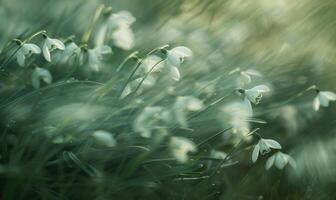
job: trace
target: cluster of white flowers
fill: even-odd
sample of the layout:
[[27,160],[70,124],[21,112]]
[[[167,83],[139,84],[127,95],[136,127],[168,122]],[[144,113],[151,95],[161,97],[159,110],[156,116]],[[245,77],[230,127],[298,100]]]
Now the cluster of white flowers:
[[141,62],[138,73],[140,77],[134,80],[127,84],[124,90],[122,91],[121,98],[125,97],[138,88],[137,93],[140,94],[141,92],[154,86],[159,77],[159,73],[163,71],[167,72],[168,76],[175,81],[179,81],[181,76],[180,73],[179,68],[185,59],[192,56],[192,51],[188,48],[184,46],[179,46],[169,50],[167,50],[164,48],[158,48],[166,54],[166,57],[163,59],[158,56],[154,55],[150,55],[144,58]]
[[[198,99],[194,97],[190,96],[181,96],[176,99],[174,104],[171,109],[168,109],[160,106],[148,107],[144,108],[143,110],[136,118],[133,125],[134,130],[139,133],[141,137],[147,138],[151,138],[153,133],[154,129],[159,128],[164,128],[171,124],[177,124],[183,127],[187,127],[187,115],[186,111],[197,111],[203,108],[203,103]],[[183,162],[187,161],[187,152],[195,150],[195,145],[191,142],[186,139],[178,137],[172,137],[170,143],[171,150],[174,156],[178,161]]]
[[[41,48],[35,44],[31,43],[27,43],[17,40],[18,44],[20,47],[16,54],[17,61],[20,66],[24,67],[26,58],[30,57],[33,54],[40,54],[41,52]],[[43,56],[44,57],[46,61],[51,62],[51,57],[50,53],[56,49],[63,50],[64,50],[65,47],[62,41],[52,38],[49,37],[45,34],[43,34],[43,44],[42,48]]]

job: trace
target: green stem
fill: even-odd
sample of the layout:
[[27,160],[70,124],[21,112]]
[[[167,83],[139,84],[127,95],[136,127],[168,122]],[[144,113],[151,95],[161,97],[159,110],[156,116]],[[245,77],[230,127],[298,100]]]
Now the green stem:
[[87,43],[90,37],[94,27],[102,12],[105,7],[104,3],[103,5],[102,3],[101,6],[100,4],[96,10],[94,17],[90,25],[87,30],[83,35],[82,40],[82,42]]

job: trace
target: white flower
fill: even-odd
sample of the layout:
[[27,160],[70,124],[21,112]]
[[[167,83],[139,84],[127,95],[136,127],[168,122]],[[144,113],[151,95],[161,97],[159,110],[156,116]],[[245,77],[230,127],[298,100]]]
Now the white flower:
[[200,110],[204,107],[202,101],[194,97],[190,96],[179,96],[181,97],[177,97],[176,101],[173,107],[173,111],[175,119],[182,127],[186,127],[188,126],[186,116],[186,111],[196,111]]
[[95,40],[95,44],[98,46],[102,46],[104,43],[106,39],[112,39],[115,46],[116,46],[124,50],[129,50],[134,47],[135,42],[133,30],[130,27],[135,21],[136,20],[132,14],[130,12],[126,11],[120,11],[120,12],[112,14],[110,16],[106,22],[100,27],[97,33]]
[[252,153],[252,161],[255,162],[256,162],[260,152],[261,155],[265,155],[265,154],[270,152],[271,150],[271,148],[276,149],[281,149],[281,145],[276,141],[271,139],[260,139],[258,143],[255,146]]
[[193,142],[186,138],[182,137],[171,137],[169,144],[171,151],[176,160],[181,163],[184,163],[188,161],[188,153],[197,151],[196,150],[196,146]]
[[61,62],[67,62],[73,55],[78,56],[80,55],[81,51],[81,49],[73,42],[70,43],[66,45],[64,50],[61,55]]
[[318,91],[318,93],[316,97],[314,98],[313,105],[315,111],[318,111],[320,106],[328,107],[329,103],[329,101],[335,101],[336,99],[336,94],[334,92],[326,91]]
[[149,72],[153,73],[157,72],[161,72],[163,70],[164,66],[165,65],[161,62],[159,61],[163,60],[158,56],[154,55],[149,55],[151,56],[146,57],[142,62],[139,68],[139,72],[140,70],[142,74],[143,72],[144,74]]
[[171,77],[173,78],[171,79],[178,81],[180,78],[180,73],[178,67],[183,63],[185,58],[193,56],[192,55],[192,51],[188,48],[183,46],[179,46],[167,51],[166,65],[169,67]]
[[228,154],[227,154],[224,152],[215,150],[211,150],[210,157],[214,159],[218,159],[223,160],[228,158]]
[[133,127],[135,131],[140,133],[141,136],[146,138],[150,138],[152,134],[152,129],[154,129],[157,125],[157,123],[162,119],[161,114],[163,111],[164,110],[163,107],[155,106],[153,107],[145,107],[143,111],[138,115],[134,122],[134,123]]
[[260,102],[263,93],[268,92],[270,91],[269,87],[265,85],[259,85],[250,89],[246,89],[246,90],[241,89],[237,90],[241,93],[244,93],[246,98],[251,102],[255,104],[258,104]]
[[107,132],[108,131],[98,130],[100,131],[95,131],[92,135],[94,142],[96,146],[109,147],[114,147],[116,145],[116,141],[111,133]]
[[47,37],[49,36],[44,35],[44,43],[42,49],[44,58],[49,62],[51,62],[51,58],[50,51],[54,50],[55,49],[63,50],[65,49],[65,45],[60,40],[52,38]]
[[251,138],[246,135],[250,132],[250,124],[247,120],[252,117],[252,110],[250,102],[247,100],[248,103],[238,101],[229,103],[221,108],[221,112],[219,116],[219,118],[225,125],[226,126],[228,125],[232,127],[232,132],[236,134],[245,140],[249,140]]
[[103,59],[102,55],[112,53],[112,51],[110,47],[105,45],[106,46],[100,46],[93,49],[88,49],[87,52],[88,58],[87,56],[88,62],[88,64],[90,68],[97,72],[98,72],[100,68],[101,60]]
[[230,74],[239,73],[238,81],[238,85],[243,86],[251,82],[253,76],[259,77],[263,76],[257,71],[252,69],[244,70],[244,71],[239,68],[237,68],[228,73]]
[[36,67],[33,73],[32,74],[32,86],[36,89],[40,88],[40,82],[41,80],[48,84],[50,84],[52,81],[52,77],[49,71],[47,70],[42,68]]
[[121,26],[115,30],[112,34],[111,37],[114,42],[114,45],[124,50],[129,50],[133,48],[135,44],[135,37],[133,32],[131,28],[127,26]]
[[271,168],[274,165],[279,169],[281,170],[282,169],[289,163],[293,168],[296,168],[296,163],[294,159],[290,156],[279,151],[270,157],[267,161],[265,167],[267,170]]
[[255,70],[249,69],[250,70],[241,71],[240,74],[239,80],[241,85],[245,85],[251,82],[252,78],[252,76],[262,77],[260,76],[262,76],[259,72]]
[[31,43],[24,43],[26,44],[22,44],[19,50],[17,51],[16,56],[18,64],[23,67],[25,64],[25,59],[28,57],[32,54],[39,54],[41,53],[41,49],[36,45]]

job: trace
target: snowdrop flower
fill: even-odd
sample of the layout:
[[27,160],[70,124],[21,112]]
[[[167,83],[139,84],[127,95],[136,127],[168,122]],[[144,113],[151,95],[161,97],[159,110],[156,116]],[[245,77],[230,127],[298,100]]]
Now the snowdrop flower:
[[328,107],[329,103],[329,101],[335,101],[336,99],[336,94],[334,92],[326,91],[317,91],[317,96],[314,98],[313,105],[315,111],[318,111],[320,106]]
[[105,45],[106,46],[95,47],[97,48],[92,49],[88,49],[87,52],[87,59],[89,67],[93,70],[97,72],[99,71],[101,63],[101,60],[104,58],[102,57],[104,54],[108,54],[112,53],[112,51],[110,47]]
[[52,77],[49,71],[45,69],[37,67],[36,67],[33,73],[32,74],[32,86],[36,89],[40,88],[40,82],[41,80],[47,84],[50,84],[52,81]]
[[194,97],[190,96],[179,96],[181,97],[177,97],[176,101],[173,107],[173,111],[175,118],[179,124],[183,127],[187,127],[188,125],[187,126],[186,112],[189,111],[196,111],[200,110],[204,107],[202,101]]
[[134,33],[130,27],[136,20],[132,14],[130,12],[126,11],[119,11],[121,12],[111,14],[107,21],[102,25],[98,31],[96,36],[95,43],[98,46],[102,46],[104,43],[106,39],[112,39],[115,46],[116,46],[124,50],[129,50],[134,47],[135,41]]
[[259,152],[262,155],[264,155],[270,152],[271,150],[271,148],[276,149],[280,149],[282,148],[280,144],[276,141],[271,139],[265,139],[261,138],[257,144],[255,146],[252,153],[252,161],[255,163],[259,155]]
[[290,156],[279,151],[270,157],[267,161],[265,167],[267,170],[271,168],[274,165],[279,169],[281,170],[282,169],[289,163],[293,168],[296,168],[296,163],[294,159]]
[[161,62],[159,61],[163,60],[158,56],[154,55],[149,55],[151,56],[146,57],[142,62],[139,68],[142,74],[143,73],[147,73],[151,71],[151,73],[160,72],[163,70],[164,66],[165,65]]
[[[141,94],[144,90],[148,89],[154,86],[158,78],[157,73],[157,72],[161,72],[164,67],[163,63],[159,61],[163,60],[159,57],[154,55],[150,55],[142,61],[141,66],[140,64],[139,69],[136,74],[136,75],[141,77],[130,82],[123,91],[120,98],[121,99],[125,98],[127,96],[141,83],[141,87],[137,90],[137,94]],[[149,73],[145,79],[143,81],[144,75],[145,74],[146,74]]]
[[250,131],[250,124],[247,120],[252,117],[252,108],[248,106],[249,104],[243,103],[245,102],[235,101],[237,102],[232,102],[222,107],[220,112],[219,119],[225,124],[225,128],[228,125],[232,127],[232,132],[242,137],[239,137],[245,140],[250,140],[251,138],[252,137],[247,137],[247,135]]
[[131,28],[127,26],[120,26],[119,28],[114,31],[113,32],[111,36],[112,40],[114,41],[114,45],[124,50],[129,50],[133,48],[135,44],[135,37],[133,32]]
[[96,146],[109,147],[114,147],[116,145],[116,141],[111,133],[107,132],[108,131],[98,130],[100,131],[95,131],[92,135],[94,142]]
[[55,49],[64,50],[65,48],[65,46],[62,41],[61,41],[57,39],[47,37],[49,36],[43,35],[44,39],[44,43],[42,49],[44,58],[49,62],[51,62],[51,57],[50,52]]
[[245,89],[238,89],[238,93],[239,92],[246,95],[244,96],[251,102],[255,104],[258,104],[260,102],[263,93],[268,92],[270,91],[269,87],[265,85],[259,85],[254,87],[253,88],[244,90]]
[[261,77],[263,75],[257,71],[252,69],[244,70],[239,69],[241,68],[237,68],[228,73],[230,74],[239,73],[238,81],[238,85],[241,86],[243,86],[249,83],[251,83],[252,79],[253,76],[257,77]]
[[17,50],[16,56],[18,64],[23,67],[25,64],[25,59],[33,54],[39,54],[41,53],[41,49],[36,45],[31,43],[24,43],[24,45],[23,43],[18,51]]
[[68,44],[65,47],[64,51],[62,53],[61,58],[61,62],[67,62],[73,55],[78,56],[80,55],[81,51],[81,50],[77,45],[76,43],[72,42]]
[[193,56],[192,55],[192,51],[188,48],[184,46],[179,46],[167,51],[167,57],[165,61],[166,65],[169,67],[170,73],[171,76],[173,80],[178,81],[180,78],[180,73],[178,67],[183,63],[185,58]]
[[224,152],[215,150],[211,150],[210,157],[214,159],[218,159],[222,160],[227,159],[228,155]]
[[173,136],[175,137],[171,137],[169,144],[171,151],[176,160],[181,163],[184,163],[188,161],[188,153],[197,151],[196,150],[196,146],[193,142],[186,138],[182,137],[177,137]]
[[239,78],[241,83],[245,85],[246,84],[250,83],[252,79],[252,75],[253,76],[261,77],[262,76],[259,72],[255,70],[250,69],[248,70],[242,71],[240,72],[240,76]]
[[135,131],[140,133],[141,136],[146,138],[150,138],[152,134],[152,132],[151,130],[155,128],[157,125],[157,124],[161,119],[161,114],[164,110],[164,108],[163,107],[155,106],[153,107],[145,107],[143,111],[138,115],[134,122],[134,123],[133,127]]

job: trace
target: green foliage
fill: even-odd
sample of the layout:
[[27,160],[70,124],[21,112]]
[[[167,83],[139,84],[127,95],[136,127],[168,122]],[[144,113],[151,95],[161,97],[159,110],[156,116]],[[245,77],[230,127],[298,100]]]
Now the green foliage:
[[306,0],[294,2],[287,0],[274,1],[262,0],[249,1],[231,0],[196,1],[182,0],[164,1],[103,0],[81,1],[3,0],[0,4],[0,125],[0,198],[5,200],[14,199],[209,199],[335,199],[332,186],[335,182],[335,108],[334,67],[336,63],[334,34],[335,2],[325,0],[317,2]]

